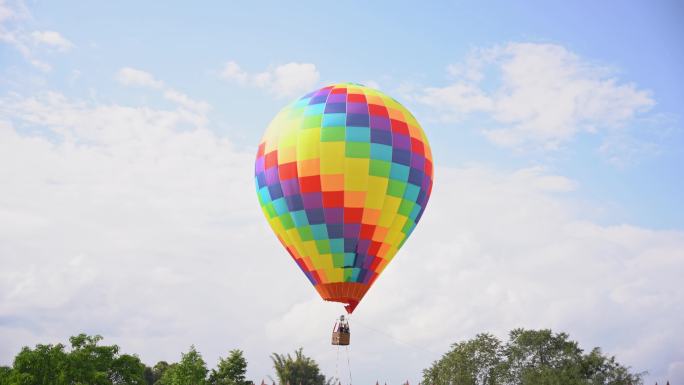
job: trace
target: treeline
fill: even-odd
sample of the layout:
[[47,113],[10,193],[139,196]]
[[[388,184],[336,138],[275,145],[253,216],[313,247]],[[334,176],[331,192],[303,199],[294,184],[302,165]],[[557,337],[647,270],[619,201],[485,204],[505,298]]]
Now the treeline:
[[[635,373],[612,357],[605,356],[598,347],[586,353],[564,333],[554,333],[549,330],[531,330],[517,329],[510,332],[508,340],[504,342],[489,334],[481,334],[470,340],[454,344],[450,350],[423,372],[422,384],[427,385],[641,385],[643,373]],[[136,355],[122,354],[118,345],[101,345],[102,337],[80,334],[69,339],[70,347],[61,344],[37,345],[33,348],[25,347],[15,356],[12,366],[0,366],[0,385],[254,385],[246,379],[247,363],[241,350],[231,350],[225,358],[220,358],[215,368],[209,370],[202,356],[193,346],[175,363],[159,362],[151,367],[144,365]],[[331,385],[339,383],[336,379],[324,377],[314,359],[304,355],[301,348],[292,354],[271,354],[278,384],[307,385]]]
[[[151,367],[144,365],[136,355],[121,354],[118,345],[101,345],[102,336],[79,335],[69,338],[70,346],[68,350],[64,344],[37,345],[32,349],[26,346],[16,355],[12,367],[0,366],[0,385],[253,385],[253,382],[246,379],[247,363],[241,350],[231,350],[225,358],[219,358],[216,368],[209,370],[206,363],[199,352],[192,345],[188,352],[182,354],[179,362],[170,364],[162,360]],[[335,382],[322,375],[316,362],[303,354],[301,347],[292,355],[275,353],[271,356],[278,381],[283,384],[329,385]]]
[[509,333],[509,340],[504,342],[490,334],[479,334],[473,339],[452,345],[452,349],[430,367],[423,371],[423,384],[446,385],[458,384],[479,385],[641,385],[644,373],[636,373],[616,361],[615,357],[609,357],[603,354],[598,347],[585,354],[576,341],[571,341],[566,333],[554,333],[550,330],[533,330],[515,329]]

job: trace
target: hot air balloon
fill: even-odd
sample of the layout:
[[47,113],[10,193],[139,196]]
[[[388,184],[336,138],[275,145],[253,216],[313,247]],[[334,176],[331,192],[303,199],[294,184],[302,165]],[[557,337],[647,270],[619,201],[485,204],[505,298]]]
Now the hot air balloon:
[[410,235],[423,214],[431,192],[433,180],[433,165],[430,147],[426,135],[413,115],[397,101],[378,90],[352,83],[341,83],[320,88],[296,100],[281,110],[269,125],[258,147],[255,165],[256,188],[260,205],[271,227],[282,244],[324,300],[345,303],[347,312],[351,314],[367,292]]

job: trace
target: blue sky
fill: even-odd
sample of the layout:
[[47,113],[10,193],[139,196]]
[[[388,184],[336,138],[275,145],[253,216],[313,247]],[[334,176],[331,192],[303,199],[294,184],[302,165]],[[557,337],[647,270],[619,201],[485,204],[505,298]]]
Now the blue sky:
[[[588,344],[603,344],[637,368],[649,369],[654,379],[684,379],[684,364],[681,337],[653,331],[682,323],[683,290],[652,287],[683,266],[684,201],[682,108],[684,76],[684,6],[676,1],[630,2],[434,2],[423,4],[392,2],[203,3],[75,2],[0,2],[0,118],[6,177],[0,197],[0,221],[8,230],[0,259],[12,267],[4,271],[8,294],[0,302],[0,339],[13,334],[11,348],[80,331],[66,328],[70,315],[86,310],[76,305],[91,281],[86,280],[42,301],[39,294],[62,282],[42,279],[37,260],[65,267],[63,277],[82,276],[84,270],[101,280],[113,260],[144,258],[154,270],[164,261],[174,261],[159,273],[159,291],[169,279],[180,287],[186,259],[198,248],[223,261],[216,268],[231,270],[224,235],[242,220],[255,230],[247,236],[231,240],[250,255],[279,254],[276,242],[259,246],[261,254],[249,251],[250,243],[269,236],[251,194],[250,163],[263,130],[279,108],[297,96],[326,83],[352,81],[379,87],[412,109],[431,139],[436,165],[436,195],[409,248],[418,254],[432,247],[446,260],[462,257],[464,265],[452,265],[454,276],[465,270],[488,278],[518,254],[522,277],[552,274],[559,265],[545,265],[544,255],[583,255],[568,271],[586,269],[587,295],[599,302],[581,310],[597,317],[603,307],[614,309],[616,319],[660,310],[665,326],[644,321],[638,343],[627,338],[633,325],[625,321],[591,327],[559,310],[525,325],[525,316],[490,324],[477,317],[465,320],[457,335],[412,333],[409,342],[443,352],[451,341],[488,329],[500,332],[519,326],[564,328]],[[319,306],[303,284],[292,297],[282,297],[293,305],[273,310],[263,301],[264,325],[247,328],[246,334],[266,334],[268,338],[239,339],[247,350],[262,343],[294,350],[274,332]],[[500,288],[480,287],[500,309],[537,309],[534,293],[545,285],[530,287],[522,281],[512,282],[507,295]],[[93,332],[110,333],[133,348],[150,331],[141,325],[155,316],[135,310],[142,323],[124,328],[94,321],[76,324]],[[452,310],[441,297],[405,326],[428,325],[447,314],[484,305],[455,296],[465,307]],[[121,308],[117,282],[139,282],[119,270],[86,298]],[[172,331],[158,331],[165,347],[178,351],[195,342],[213,358],[223,348],[200,336],[174,339]],[[134,233],[121,213],[122,199],[143,198],[131,205],[131,215],[179,213],[167,222],[145,216],[145,228]],[[392,382],[415,377],[433,357],[423,357],[410,367],[384,369]],[[189,254],[160,246],[188,228],[204,234],[184,239]],[[379,292],[388,291],[415,267],[407,256]],[[101,222],[97,245],[81,245],[87,221]],[[389,312],[411,307],[412,296],[383,306],[380,295],[368,299]],[[455,221],[430,210],[455,216],[464,235],[451,244],[451,234],[439,226]],[[575,303],[570,277],[558,300],[569,313]],[[267,357],[254,347],[255,378],[268,369]],[[217,278],[209,288],[238,295],[241,290]],[[44,241],[51,253],[31,245],[45,234],[61,234]],[[185,277],[192,283],[205,273],[196,264]],[[166,356],[151,347],[142,354],[149,362]],[[227,306],[218,318],[241,327]],[[540,223],[559,231],[540,241]],[[383,323],[392,318],[375,310],[367,319]],[[587,284],[610,273],[612,285]],[[464,289],[460,283],[444,283],[440,290]],[[0,362],[6,362],[13,350],[0,350]],[[363,378],[373,381],[371,369],[361,369]],[[309,347],[325,359],[324,347]],[[625,304],[627,294],[642,298]],[[114,320],[124,316],[123,310],[113,311]],[[306,346],[317,337],[296,341]],[[301,283],[293,268],[291,282]],[[383,351],[368,348],[369,357]],[[199,327],[187,319],[183,327]],[[236,208],[229,197],[245,204]],[[399,355],[409,352],[393,345]],[[29,305],[17,305],[22,297]]]

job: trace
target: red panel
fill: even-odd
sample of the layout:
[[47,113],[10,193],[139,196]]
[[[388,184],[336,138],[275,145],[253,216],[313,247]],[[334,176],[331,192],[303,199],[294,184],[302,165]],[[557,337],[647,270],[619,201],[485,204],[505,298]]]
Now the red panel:
[[334,88],[331,92],[331,94],[346,94],[347,92],[347,88],[343,87],[339,88]]
[[391,119],[391,124],[392,132],[396,132],[401,133],[409,136],[409,132],[407,124],[405,122],[393,119]]
[[309,176],[307,177],[303,177],[299,178],[300,189],[301,193],[320,192],[321,188],[320,177],[318,176]]
[[[374,258],[373,262],[370,264],[369,269],[369,270],[373,270],[371,271],[375,272],[378,266],[382,260],[381,258]],[[374,245],[370,246],[373,247],[373,246]]]
[[385,106],[381,106],[373,104],[369,104],[368,106],[370,115],[378,116],[389,117],[387,109]]
[[361,94],[348,94],[347,98],[348,102],[354,102],[365,103],[366,101],[365,95]]
[[415,153],[419,154],[424,156],[424,146],[423,142],[415,138],[411,138],[411,144],[412,152]]
[[359,224],[362,222],[363,212],[364,208],[345,208],[344,213],[344,223],[351,224]]
[[297,163],[295,162],[289,162],[291,163],[287,163],[279,165],[278,174],[279,172],[279,179],[282,180],[286,180],[294,178],[297,178],[298,174],[297,173]]
[[426,159],[425,161],[424,170],[425,174],[430,176],[431,178],[433,170],[432,167],[432,163],[430,160]]
[[275,150],[271,152],[265,155],[265,169],[269,169],[273,167],[277,167],[277,150]]
[[258,146],[257,157],[258,158],[264,155],[265,147],[265,142],[263,142]]
[[370,225],[362,224],[361,226],[360,235],[360,239],[362,239],[371,240],[375,229],[375,225]]
[[344,191],[331,191],[329,192],[323,192],[323,208],[339,208],[344,207]]
[[[367,253],[370,256],[377,256],[377,255],[382,244],[383,243],[379,242],[372,241]],[[372,262],[375,263],[375,262],[376,261]]]

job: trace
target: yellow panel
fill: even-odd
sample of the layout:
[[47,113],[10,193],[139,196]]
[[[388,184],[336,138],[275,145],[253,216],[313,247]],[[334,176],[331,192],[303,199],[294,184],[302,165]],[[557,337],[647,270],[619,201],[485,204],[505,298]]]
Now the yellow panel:
[[380,218],[378,223],[380,226],[389,227],[397,214],[398,208],[401,202],[401,198],[399,198],[388,195],[385,200],[385,204],[383,206]]
[[312,128],[310,129],[306,129],[300,130],[297,139],[297,161],[319,158],[320,154],[320,128]]
[[332,268],[328,270],[326,270],[327,278],[330,280],[327,282],[343,282],[344,280],[344,269],[338,268]]
[[366,200],[365,207],[369,208],[378,209],[382,209],[385,200],[388,182],[388,179],[384,177],[370,176],[368,178],[368,192],[366,196]]
[[345,142],[320,142],[320,170],[321,174],[343,174],[345,170],[345,165],[344,161],[345,157]]
[[353,158],[347,158],[345,161],[345,190],[350,191],[364,191],[368,188],[369,170],[369,159]]
[[288,147],[279,146],[278,151],[278,164],[282,165],[286,163],[295,162],[296,160],[296,146],[286,146]]

